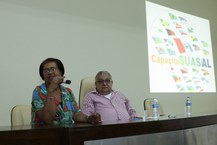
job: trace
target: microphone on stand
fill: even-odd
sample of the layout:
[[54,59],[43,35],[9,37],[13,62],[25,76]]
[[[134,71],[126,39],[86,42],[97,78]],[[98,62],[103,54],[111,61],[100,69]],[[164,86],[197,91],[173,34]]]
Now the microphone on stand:
[[71,84],[71,80],[65,80],[61,83],[67,84]]

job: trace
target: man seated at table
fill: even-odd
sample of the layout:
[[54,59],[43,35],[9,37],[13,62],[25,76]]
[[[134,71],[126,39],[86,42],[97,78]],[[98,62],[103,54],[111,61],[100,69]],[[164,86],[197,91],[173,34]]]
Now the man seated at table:
[[116,91],[112,89],[113,82],[112,77],[110,73],[106,71],[99,71],[95,77],[95,84],[96,88],[95,90],[88,93],[84,98],[82,109],[82,112],[88,116],[97,112],[101,115],[101,117],[102,121],[123,120],[128,120],[137,117],[136,111],[131,107],[129,100],[125,95],[120,92]]

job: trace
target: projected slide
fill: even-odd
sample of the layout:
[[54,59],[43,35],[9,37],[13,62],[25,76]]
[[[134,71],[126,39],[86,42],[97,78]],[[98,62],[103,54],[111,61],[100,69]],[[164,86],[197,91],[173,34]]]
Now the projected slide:
[[146,15],[147,23],[148,45],[149,72],[150,82],[150,91],[153,92],[211,92],[216,92],[213,60],[212,47],[210,33],[209,21],[205,19],[188,14],[162,6],[146,1]]

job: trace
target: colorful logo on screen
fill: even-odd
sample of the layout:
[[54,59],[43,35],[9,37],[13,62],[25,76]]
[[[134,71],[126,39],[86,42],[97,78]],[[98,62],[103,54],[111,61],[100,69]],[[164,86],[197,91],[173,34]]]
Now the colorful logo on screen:
[[157,27],[154,27],[155,31],[151,38],[153,45],[150,52],[153,52],[149,56],[151,63],[157,65],[161,66],[160,68],[166,69],[172,80],[173,80],[174,84],[179,92],[201,92],[205,91],[206,86],[210,81],[210,73],[213,68],[212,51],[211,45],[206,40],[200,39],[201,33],[196,33],[201,30],[195,29],[198,27],[191,26],[188,20],[188,17],[180,16],[177,14],[169,12],[165,15],[159,18],[157,22]]

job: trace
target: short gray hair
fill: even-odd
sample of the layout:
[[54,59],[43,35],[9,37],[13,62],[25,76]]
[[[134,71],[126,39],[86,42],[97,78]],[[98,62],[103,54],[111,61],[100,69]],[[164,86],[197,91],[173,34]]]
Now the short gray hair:
[[112,75],[107,71],[100,71],[96,74],[95,79],[95,81],[97,81],[100,75],[101,76],[103,74],[107,74],[112,81]]

